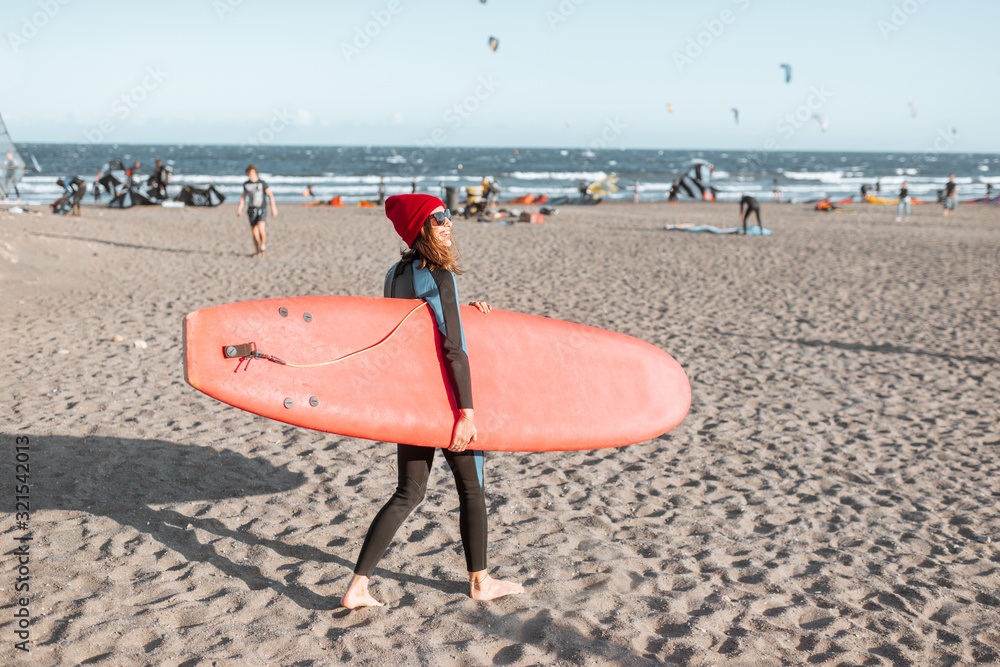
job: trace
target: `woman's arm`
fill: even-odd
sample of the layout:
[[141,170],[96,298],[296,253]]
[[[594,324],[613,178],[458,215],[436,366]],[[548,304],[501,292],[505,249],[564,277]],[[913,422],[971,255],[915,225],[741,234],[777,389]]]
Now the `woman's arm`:
[[469,444],[474,443],[477,438],[477,430],[474,423],[473,413],[473,409],[461,409],[455,423],[449,450],[455,452],[460,452],[465,450]]
[[[434,278],[437,283],[443,320],[442,346],[451,383],[460,410],[454,425],[449,450],[456,452],[462,452],[477,439],[477,431],[474,420],[470,371],[468,359],[464,344],[464,338],[456,289],[453,275],[445,271],[434,271]],[[489,312],[490,308],[487,303],[479,302],[474,305],[483,313]]]
[[442,336],[441,343],[449,378],[457,403],[457,407],[461,410],[473,408],[470,368],[465,346],[454,278],[449,272],[442,270],[431,272],[437,285],[443,322],[439,323]]

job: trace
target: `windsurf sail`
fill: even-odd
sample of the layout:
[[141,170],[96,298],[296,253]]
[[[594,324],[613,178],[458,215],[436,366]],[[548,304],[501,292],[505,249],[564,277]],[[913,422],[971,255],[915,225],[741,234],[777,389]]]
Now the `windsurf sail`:
[[3,157],[3,168],[0,174],[0,193],[6,200],[11,194],[18,195],[17,185],[24,175],[26,170],[26,165],[9,134],[1,116],[0,119],[0,153]]

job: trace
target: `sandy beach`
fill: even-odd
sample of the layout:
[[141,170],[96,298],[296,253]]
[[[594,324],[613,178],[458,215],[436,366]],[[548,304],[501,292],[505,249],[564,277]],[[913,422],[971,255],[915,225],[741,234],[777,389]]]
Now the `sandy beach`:
[[[453,481],[439,458],[425,501],[402,528],[371,583],[385,607],[348,612],[338,606],[368,524],[395,485],[395,447],[287,426],[225,406],[183,382],[181,323],[186,312],[225,302],[294,295],[380,295],[384,273],[397,256],[398,240],[381,209],[282,206],[268,225],[267,257],[255,261],[248,225],[234,208],[109,210],[85,207],[81,217],[0,213],[0,334],[4,356],[0,523],[5,553],[0,575],[0,663],[12,665],[537,665],[959,665],[1000,664],[1000,206],[971,205],[944,219],[940,206],[916,206],[911,222],[895,222],[895,207],[866,205],[841,213],[818,213],[806,205],[762,205],[767,238],[664,232],[665,223],[737,224],[736,204],[637,203],[565,208],[539,225],[456,222],[455,235],[469,272],[458,280],[464,301],[486,300],[498,308],[575,321],[640,337],[670,352],[687,370],[694,394],[690,414],[677,429],[651,442],[594,452],[487,455],[492,573],[525,583],[525,595],[482,604],[468,598]],[[30,517],[19,527],[15,507],[17,451],[30,456]],[[18,612],[30,616],[30,654],[17,650]]]

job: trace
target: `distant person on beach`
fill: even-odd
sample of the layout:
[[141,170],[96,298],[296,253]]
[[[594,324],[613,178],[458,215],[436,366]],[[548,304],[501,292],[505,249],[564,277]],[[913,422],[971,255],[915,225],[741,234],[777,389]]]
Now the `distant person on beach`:
[[955,182],[955,175],[951,174],[948,183],[946,184],[944,193],[945,197],[944,204],[944,216],[947,217],[952,213],[956,212],[957,200],[957,185]]
[[386,191],[385,178],[381,177],[379,186],[378,191],[378,197],[377,202],[379,206],[385,205],[384,204],[386,196]]
[[880,183],[880,179],[877,179],[874,187],[875,195],[876,196],[880,196],[880,190],[881,192]]
[[[744,195],[740,202],[740,209],[739,214],[742,218],[743,235],[747,235],[747,221],[752,211],[755,214],[758,228],[762,230],[759,202],[755,198],[749,195]],[[744,215],[744,206],[746,210]]]
[[[441,200],[429,194],[389,196],[385,206],[386,214],[407,247],[386,275],[384,297],[423,299],[430,305],[440,332],[441,350],[427,353],[443,356],[447,378],[458,408],[449,447],[441,451],[453,474],[458,492],[460,529],[472,599],[485,601],[524,592],[519,583],[496,580],[489,576],[487,568],[487,513],[483,474],[484,452],[466,449],[478,439],[474,421],[472,385],[459,308],[455,275],[464,272],[457,266],[457,254],[451,238],[452,224],[449,211]],[[398,483],[395,492],[374,518],[365,537],[352,578],[340,604],[349,609],[370,606],[384,606],[368,590],[369,579],[403,522],[423,499],[436,448],[397,444]],[[488,303],[475,302],[476,317],[487,316],[492,309]]]
[[64,194],[59,203],[72,205],[72,210],[71,215],[78,217],[80,216],[80,204],[87,191],[87,184],[78,176],[74,176],[68,183],[61,178],[55,182],[64,189]]
[[167,199],[167,186],[170,180],[170,168],[163,165],[161,159],[157,157],[154,171],[148,182],[149,185],[153,186],[159,198],[163,199]]
[[20,200],[19,192],[15,180],[15,176],[19,165],[15,159],[12,152],[7,152],[4,166],[4,186],[5,200],[9,200],[9,195],[13,189],[17,200]]
[[485,176],[482,182],[482,187],[485,204],[484,203],[485,209],[495,208],[500,192],[500,185],[490,176]]
[[782,194],[780,188],[781,187],[775,186],[773,193],[776,202],[778,203],[782,203]]
[[870,186],[864,182],[860,187],[861,201],[863,202],[867,201],[868,193]]
[[[411,194],[416,194],[417,190],[417,180],[415,177],[412,179],[411,186]],[[459,165],[459,169],[461,169],[461,165]]]
[[77,176],[72,179],[70,185],[73,191],[73,215],[80,217],[80,206],[88,191],[87,182]]
[[99,176],[94,178],[93,191],[93,197],[96,205],[100,205],[102,202],[101,186],[99,180]]
[[672,183],[671,187],[668,193],[668,201],[672,203],[677,203],[680,189],[680,183],[678,179],[674,179]]
[[141,168],[140,163],[137,159],[134,163],[131,169],[128,170],[126,174],[129,180],[129,185],[135,184],[139,184],[141,181]]
[[638,204],[639,200],[639,183],[637,179],[633,179],[633,202]]
[[898,195],[897,214],[895,220],[898,222],[902,220],[902,217],[905,213],[905,221],[909,222],[911,213],[911,198],[908,192],[908,186],[907,181],[903,181]]
[[267,200],[269,199],[273,217],[277,217],[278,213],[273,194],[267,183],[259,179],[258,172],[254,165],[249,165],[246,170],[248,180],[243,183],[243,190],[236,213],[237,217],[241,216],[244,203],[246,203],[248,216],[256,251],[253,257],[262,257],[265,253]]
[[986,190],[986,195],[987,203],[989,203],[989,200],[992,199],[992,194],[993,188],[992,183],[987,183]]

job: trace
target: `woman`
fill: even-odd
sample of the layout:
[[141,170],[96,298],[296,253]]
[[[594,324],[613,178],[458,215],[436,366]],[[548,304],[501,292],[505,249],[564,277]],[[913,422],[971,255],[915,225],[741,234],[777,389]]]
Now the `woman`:
[[906,220],[908,223],[911,212],[911,199],[908,193],[907,181],[903,181],[898,197],[896,222],[901,221],[905,211]]
[[[448,373],[459,410],[453,429],[450,446],[443,453],[454,476],[460,500],[460,525],[472,599],[486,600],[524,592],[520,584],[490,578],[486,568],[487,524],[485,496],[483,486],[483,452],[465,450],[476,438],[469,368],[460,318],[455,275],[460,273],[451,236],[452,224],[449,212],[439,198],[422,194],[389,196],[384,210],[407,247],[398,263],[388,271],[385,284],[385,297],[424,299],[430,305],[438,324]],[[361,550],[353,577],[340,604],[347,608],[382,605],[368,590],[369,578],[402,523],[423,498],[436,448],[398,444],[397,448],[398,482],[396,491],[372,522]],[[485,302],[472,303],[484,315],[492,309]]]

